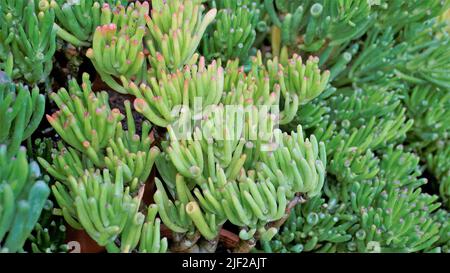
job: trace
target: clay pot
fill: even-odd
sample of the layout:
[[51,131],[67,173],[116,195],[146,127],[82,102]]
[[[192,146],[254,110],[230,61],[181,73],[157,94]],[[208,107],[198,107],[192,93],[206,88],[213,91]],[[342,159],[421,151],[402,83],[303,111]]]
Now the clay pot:
[[69,253],[101,253],[105,252],[105,248],[99,245],[83,230],[78,230],[68,226],[66,234],[66,244],[68,245]]
[[240,241],[240,239],[238,235],[234,233],[223,228],[220,230],[219,237],[219,241],[228,249],[232,249],[237,247]]

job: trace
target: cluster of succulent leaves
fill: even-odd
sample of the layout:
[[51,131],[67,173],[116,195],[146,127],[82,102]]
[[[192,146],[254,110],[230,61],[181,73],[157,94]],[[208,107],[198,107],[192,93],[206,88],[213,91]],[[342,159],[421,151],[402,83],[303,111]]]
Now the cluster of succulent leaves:
[[[450,206],[450,72],[449,1],[391,0],[179,0],[125,1],[103,0],[5,0],[0,3],[0,72],[0,115],[0,251],[68,252],[64,234],[67,228],[82,230],[109,252],[215,252],[223,229],[232,227],[240,239],[231,251],[300,252],[450,252],[449,210]],[[127,99],[119,106],[110,102],[110,92],[94,90],[93,76],[83,72],[82,77],[69,79],[64,87],[53,89],[51,75],[56,60],[54,53],[68,48],[57,44],[69,44],[92,65],[98,76],[108,87]],[[194,120],[193,135],[181,138],[176,125]],[[245,119],[227,117],[227,106],[239,106],[246,111]],[[157,171],[153,204],[146,201],[152,179],[151,171]],[[278,113],[268,112],[265,119],[258,119],[258,108],[277,107]],[[53,139],[32,136],[38,128],[54,133]],[[169,238],[162,237],[162,223],[171,232]],[[51,128],[42,128],[44,112]],[[200,106],[205,111],[199,119],[195,109]],[[185,115],[184,107],[194,110],[193,116]]]
[[[449,73],[448,18],[438,18],[449,6],[448,1],[377,1],[364,18],[365,22],[357,23],[359,12],[355,13],[348,23],[355,23],[353,30],[358,34],[347,36],[345,41],[333,37],[333,23],[325,32],[311,31],[316,37],[308,39],[308,27],[315,23],[311,17],[305,26],[304,43],[288,44],[282,34],[280,54],[296,50],[293,45],[305,50],[311,49],[316,42],[318,47],[311,50],[319,56],[321,65],[330,69],[333,89],[301,108],[296,120],[326,144],[329,163],[323,195],[297,207],[274,240],[261,243],[260,250],[272,252],[448,252],[448,207],[449,118]],[[334,1],[344,10],[358,4],[363,5],[371,1]],[[319,8],[311,6],[311,16]],[[325,4],[322,12],[333,9]],[[325,41],[321,40],[318,33],[322,33]],[[335,35],[342,35],[346,31],[340,31]],[[331,22],[340,23],[331,17]],[[281,33],[286,29],[282,24]],[[298,5],[296,11],[303,9]]]
[[2,127],[2,134],[0,138],[0,252],[19,252],[24,251],[24,246],[28,237],[33,230],[38,220],[50,194],[50,189],[42,174],[37,162],[28,159],[26,148],[20,146],[21,142],[30,136],[37,127],[44,113],[45,100],[36,87],[31,92],[28,87],[21,84],[16,84],[11,81],[11,74],[0,73],[0,123]]

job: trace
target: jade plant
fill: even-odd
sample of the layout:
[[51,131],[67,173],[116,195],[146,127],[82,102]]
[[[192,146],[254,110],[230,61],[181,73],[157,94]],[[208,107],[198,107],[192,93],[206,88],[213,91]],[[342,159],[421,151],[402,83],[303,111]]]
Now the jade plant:
[[145,183],[150,173],[154,161],[159,152],[158,147],[150,147],[153,141],[150,133],[151,127],[149,123],[143,122],[140,137],[136,132],[135,122],[131,113],[130,102],[124,102],[127,114],[127,130],[124,130],[120,121],[126,117],[117,108],[111,109],[109,104],[107,92],[93,93],[88,74],[84,74],[81,86],[73,79],[69,85],[69,91],[63,88],[57,92],[49,95],[61,109],[51,116],[47,115],[48,120],[67,146],[62,143],[58,143],[58,147],[52,154],[52,164],[43,158],[37,158],[47,172],[57,179],[66,182],[69,176],[77,177],[83,175],[85,170],[98,168],[110,170],[113,175],[118,167],[122,168],[125,181],[130,184],[133,191],[137,190],[140,184]]
[[52,69],[53,65],[52,59],[56,49],[56,31],[53,26],[55,19],[55,15],[53,11],[49,9],[49,3],[45,0],[40,1],[36,0],[31,1],[21,0],[16,1],[1,1],[0,6],[0,69],[4,70],[12,63],[11,76],[15,79],[22,79],[26,82],[33,85],[46,81]]
[[198,64],[190,66],[186,66],[183,70],[178,70],[172,73],[161,72],[161,76],[159,81],[154,77],[150,78],[148,85],[143,83],[138,86],[133,82],[128,82],[126,78],[122,76],[122,81],[128,93],[136,97],[134,104],[135,109],[146,117],[150,121],[154,124],[164,127],[175,121],[180,116],[178,107],[182,105],[193,108],[197,98],[203,98],[200,102],[201,106],[215,105],[219,103],[224,90],[224,72],[220,62],[213,62],[206,66],[204,58],[200,58]]
[[41,253],[72,252],[73,245],[85,243],[78,236],[92,238],[99,250],[112,253],[217,252],[357,252],[374,253],[397,252],[449,253],[450,164],[449,135],[450,98],[449,1],[391,0],[175,0],[127,1],[105,0],[6,0],[0,2],[0,71],[0,120],[0,252],[30,252]]
[[[114,177],[106,170],[87,171],[84,175],[77,179],[71,175],[68,179],[67,188],[61,187],[61,183],[53,187],[53,192],[62,210],[64,217],[73,228],[83,229],[100,245],[106,247],[109,252],[130,252],[137,247],[139,241],[142,245],[139,249],[144,252],[164,252],[167,247],[166,239],[160,239],[159,228],[159,221],[155,219],[154,209],[150,208],[147,217],[138,211],[142,196],[142,191],[132,198],[130,187],[125,186],[121,167],[119,166]],[[120,247],[115,243],[120,237]]]
[[[102,10],[107,8],[109,4],[113,5],[119,1],[111,0],[87,0],[75,1],[53,0],[50,3],[50,8],[54,11],[56,20],[54,27],[56,31],[57,36],[77,47],[89,47],[92,42],[92,34],[99,25],[103,24],[108,17],[106,14],[102,16]],[[48,9],[46,5],[41,8]]]
[[130,78],[142,79],[146,70],[146,58],[143,49],[143,39],[145,32],[145,21],[144,17],[149,11],[149,5],[147,1],[142,4],[138,1],[135,6],[133,5],[127,8],[120,6],[112,7],[108,5],[104,5],[102,12],[102,24],[97,27],[93,35],[92,47],[86,53],[87,57],[91,59],[96,69],[100,74],[103,80],[114,89],[120,92],[121,88],[116,82],[114,77],[124,76]]
[[270,241],[262,242],[261,247],[265,252],[278,252],[282,253],[289,252],[297,253],[313,251],[321,253],[324,252],[336,252],[338,245],[349,241],[352,237],[349,233],[349,228],[356,223],[356,217],[350,213],[346,212],[345,204],[338,204],[335,199],[331,199],[327,204],[324,199],[316,197],[311,200],[304,205],[299,205],[292,211],[288,219],[279,233]]
[[91,60],[104,81],[113,89],[122,93],[127,93],[124,89],[116,80],[121,77],[142,82],[155,75],[160,77],[159,73],[165,71],[174,71],[181,68],[186,64],[194,61],[199,57],[195,52],[207,27],[215,17],[216,13],[215,8],[203,15],[204,7],[198,0],[183,1],[171,1],[153,0],[150,5],[147,1],[131,3],[127,8],[120,5],[114,7],[104,6],[102,13],[102,25],[97,28],[93,36],[93,47],[87,51],[87,55]]
[[7,152],[7,146],[2,144],[0,147],[0,246],[2,252],[21,252],[28,237],[33,230],[45,205],[47,199],[50,193],[47,183],[41,180],[41,173],[37,162],[28,162],[25,149],[21,148],[11,156]]
[[39,89],[36,87],[31,90],[28,86],[21,84],[17,85],[11,82],[11,79],[4,73],[0,71],[0,121],[1,127],[0,140],[0,144],[6,145],[7,151],[10,156],[13,156],[17,151],[24,140],[28,139],[37,128],[44,114],[45,106],[45,99],[44,95],[39,94]]

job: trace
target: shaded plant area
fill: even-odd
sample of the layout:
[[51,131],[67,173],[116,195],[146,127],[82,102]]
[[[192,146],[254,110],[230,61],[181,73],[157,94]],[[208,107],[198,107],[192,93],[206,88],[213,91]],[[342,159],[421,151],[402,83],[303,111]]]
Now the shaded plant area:
[[[175,0],[127,1],[105,0],[7,0],[0,2],[0,252],[55,253],[60,252],[159,253],[169,252],[212,253],[389,252],[450,253],[450,36],[450,1],[390,0]],[[195,124],[187,137],[179,132],[182,122]],[[228,115],[230,107],[245,109],[244,116]],[[277,111],[261,112],[266,106]]]

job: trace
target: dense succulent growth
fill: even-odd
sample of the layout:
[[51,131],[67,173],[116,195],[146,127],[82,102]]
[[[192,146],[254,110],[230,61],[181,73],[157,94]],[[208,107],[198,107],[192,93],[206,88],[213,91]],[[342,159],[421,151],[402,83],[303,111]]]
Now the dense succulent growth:
[[68,252],[83,234],[107,252],[215,252],[219,249],[237,252],[450,252],[449,210],[450,206],[450,70],[449,1],[388,0],[220,0],[126,1],[104,0],[6,0],[0,2],[0,252]]

